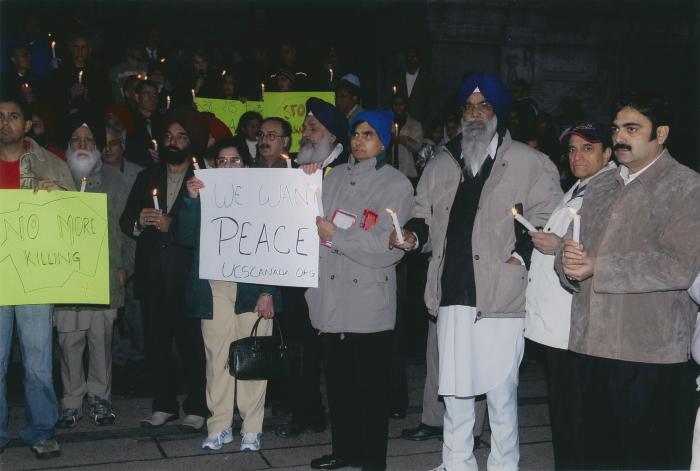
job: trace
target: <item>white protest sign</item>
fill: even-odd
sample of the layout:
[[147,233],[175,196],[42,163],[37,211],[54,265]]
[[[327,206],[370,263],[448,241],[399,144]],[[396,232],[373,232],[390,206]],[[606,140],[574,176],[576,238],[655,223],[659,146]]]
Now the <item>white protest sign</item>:
[[318,199],[321,193],[322,178],[320,170],[309,176],[299,169],[243,169],[215,169],[195,171],[196,175],[206,186],[200,191],[201,205],[200,254],[199,275],[201,279],[208,279],[283,286],[318,287],[319,240],[315,220],[318,213]]

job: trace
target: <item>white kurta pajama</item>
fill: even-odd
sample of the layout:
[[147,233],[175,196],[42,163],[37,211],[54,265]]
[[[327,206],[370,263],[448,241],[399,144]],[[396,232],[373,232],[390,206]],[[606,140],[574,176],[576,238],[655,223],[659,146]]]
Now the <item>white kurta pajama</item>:
[[473,428],[475,417],[474,408],[475,396],[486,394],[492,438],[488,464],[488,470],[517,470],[519,459],[519,447],[517,417],[517,397],[518,371],[524,348],[524,318],[483,318],[475,323],[476,308],[466,306],[448,306],[440,308],[437,321],[439,357],[439,394],[444,397],[446,408],[444,424],[443,466],[449,471],[477,471],[477,465],[473,452]]

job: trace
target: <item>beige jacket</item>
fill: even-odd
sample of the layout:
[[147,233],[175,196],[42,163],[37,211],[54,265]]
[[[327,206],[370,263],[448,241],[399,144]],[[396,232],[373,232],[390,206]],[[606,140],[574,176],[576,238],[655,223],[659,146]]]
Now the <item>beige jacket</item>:
[[74,182],[69,169],[66,163],[58,157],[35,142],[32,138],[24,138],[30,143],[30,147],[27,152],[20,157],[20,189],[36,189],[40,181],[45,180],[51,181],[55,183],[64,190],[76,190]]
[[700,267],[700,175],[675,161],[665,150],[660,158],[625,187],[618,171],[601,175],[591,182],[586,191],[581,212],[581,241],[590,255],[596,258],[593,276],[578,284],[571,283],[563,274],[560,248],[555,263],[562,284],[574,290],[569,348],[576,352],[610,359],[659,364],[678,363],[688,361],[697,308],[687,292]]
[[[401,144],[397,144],[395,148],[397,152],[398,169],[405,175],[410,178],[416,178],[418,175],[415,164],[413,153],[419,151],[421,147],[423,139],[423,130],[420,123],[409,115],[406,122],[399,132],[399,135],[409,139],[407,145]],[[394,146],[391,147],[393,153]]]
[[[506,263],[515,247],[514,219],[511,210],[516,203],[522,203],[525,217],[535,226],[543,226],[563,195],[559,183],[558,172],[547,156],[521,143],[512,140],[508,131],[498,147],[495,163],[481,193],[479,207],[475,221],[472,236],[474,272],[477,297],[477,319],[484,317],[525,317],[525,291],[527,284],[527,272],[525,266]],[[418,185],[413,217],[424,219],[429,228],[429,239],[422,249],[426,252],[432,250],[425,291],[425,302],[431,314],[437,315],[441,297],[441,281],[446,234],[451,207],[462,176],[462,168],[445,146],[427,165]]]

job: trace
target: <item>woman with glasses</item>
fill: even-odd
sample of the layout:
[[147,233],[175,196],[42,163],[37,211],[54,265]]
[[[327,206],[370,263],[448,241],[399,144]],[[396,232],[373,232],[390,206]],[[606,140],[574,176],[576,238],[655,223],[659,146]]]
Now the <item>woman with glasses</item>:
[[309,288],[306,293],[312,326],[321,332],[332,432],[332,454],[311,461],[313,469],[334,469],[354,465],[366,470],[385,470],[388,432],[390,358],[396,314],[396,265],[402,257],[404,251],[390,249],[388,242],[393,226],[389,210],[395,211],[400,223],[408,220],[413,202],[413,187],[406,177],[386,162],[386,154],[391,144],[393,114],[383,111],[363,111],[355,116],[350,123],[352,153],[347,164],[335,167],[324,179],[322,196],[325,215],[316,219],[319,237],[326,242],[320,247],[318,288]]
[[[199,231],[201,210],[198,192],[205,184],[194,176],[187,181],[187,194],[176,220],[174,234],[179,243],[191,245],[195,248],[195,255],[185,294],[185,300],[188,313],[191,317],[200,318],[206,357],[206,399],[211,415],[207,420],[208,436],[202,443],[202,448],[208,450],[219,450],[223,445],[233,442],[232,426],[234,411],[234,402],[236,402],[243,421],[241,429],[241,451],[255,451],[260,450],[265,398],[267,382],[254,380],[236,381],[227,368],[229,346],[231,342],[248,336],[258,318],[263,318],[258,326],[257,335],[270,335],[272,331],[272,318],[281,308],[281,298],[277,287],[223,281],[199,279]],[[217,168],[242,168],[250,166],[248,160],[231,138],[218,143],[215,161]]]

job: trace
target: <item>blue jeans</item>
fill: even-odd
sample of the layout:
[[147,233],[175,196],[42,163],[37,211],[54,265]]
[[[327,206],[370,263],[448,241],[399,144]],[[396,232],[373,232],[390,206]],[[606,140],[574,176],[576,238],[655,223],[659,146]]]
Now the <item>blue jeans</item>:
[[19,342],[24,368],[24,386],[27,424],[20,432],[21,437],[29,446],[54,436],[54,428],[58,418],[58,406],[52,382],[53,314],[53,305],[19,305],[17,306],[0,306],[0,446],[6,445],[10,439],[7,430],[9,416],[8,411],[6,378],[11,351],[13,326],[16,321]]

